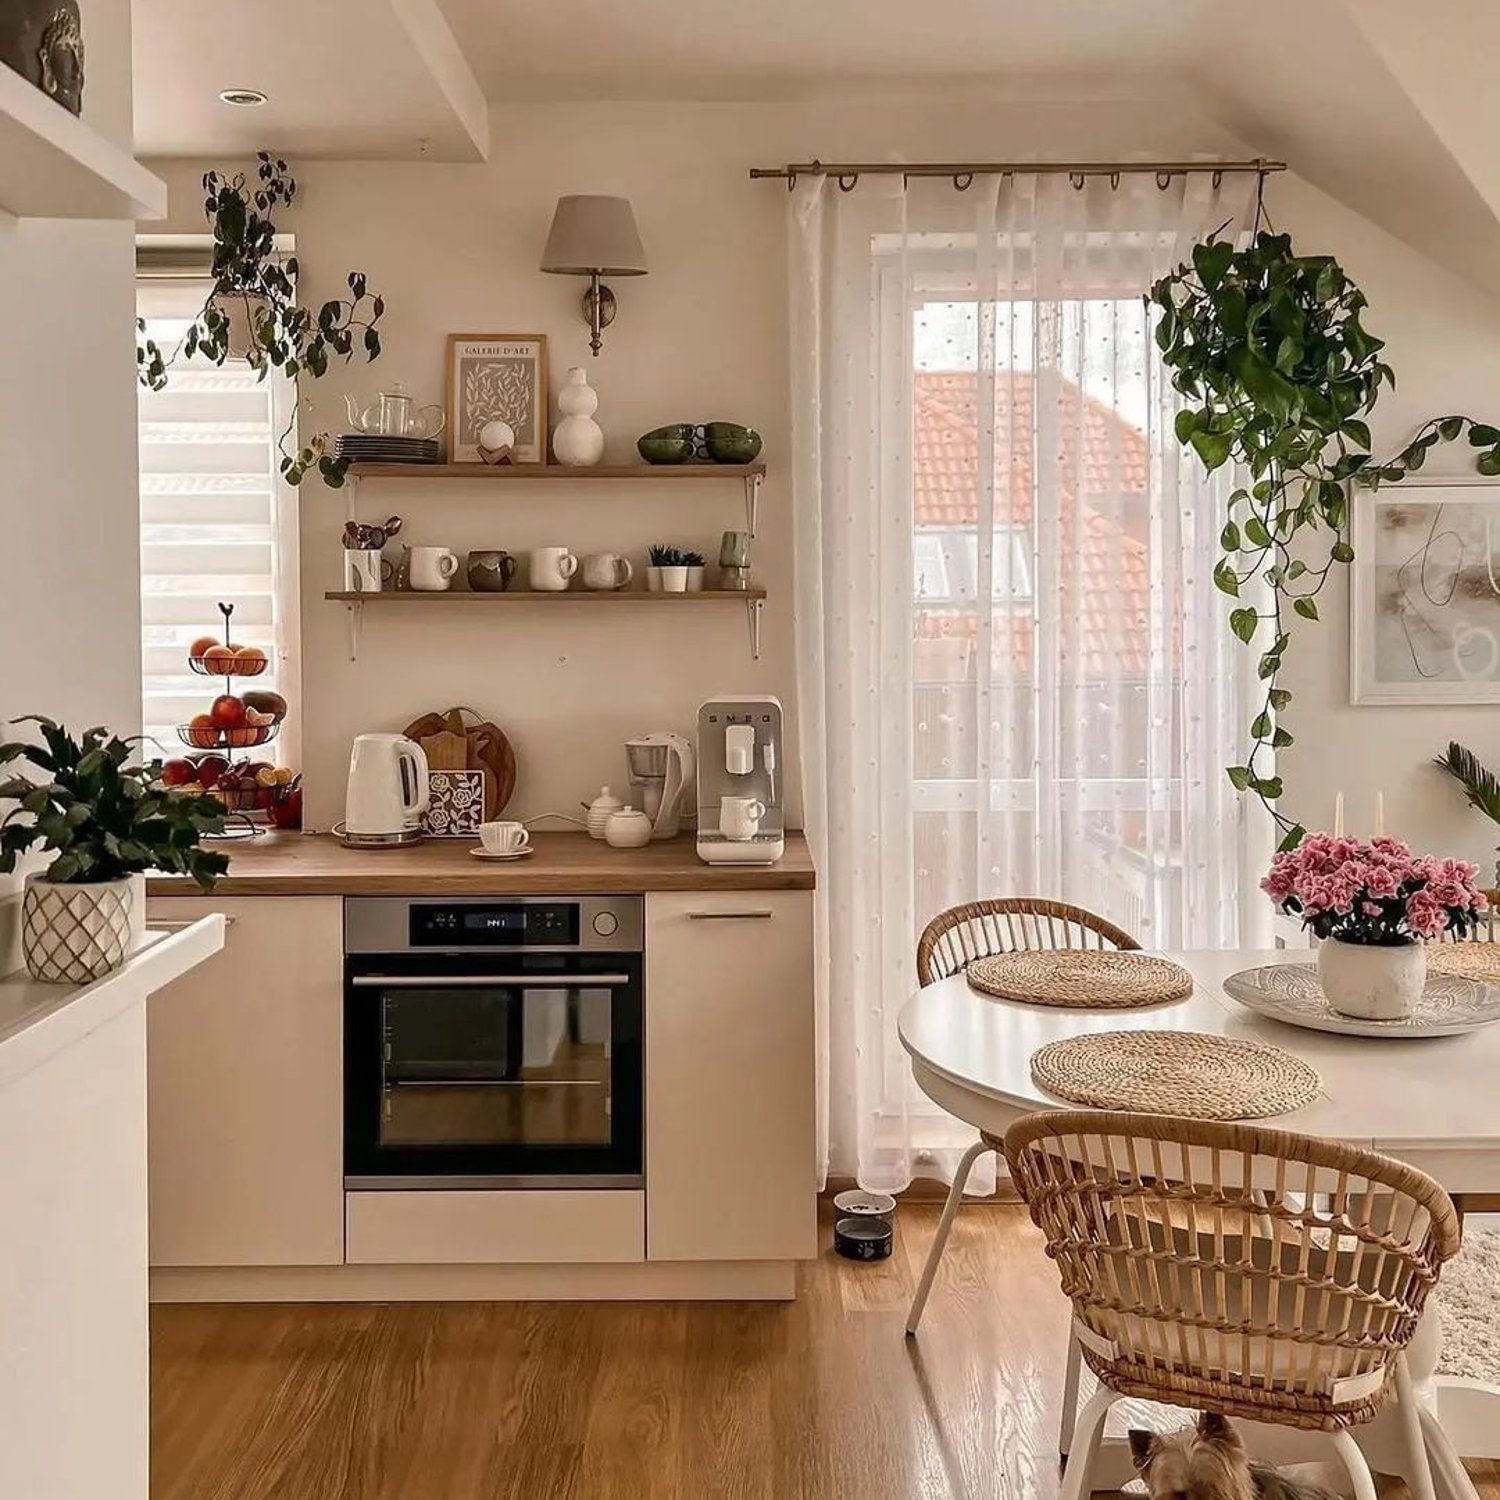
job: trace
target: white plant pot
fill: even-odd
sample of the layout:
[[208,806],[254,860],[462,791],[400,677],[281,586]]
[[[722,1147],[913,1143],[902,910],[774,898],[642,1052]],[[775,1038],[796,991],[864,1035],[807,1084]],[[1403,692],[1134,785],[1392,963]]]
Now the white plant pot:
[[687,591],[689,569],[684,566],[665,566],[660,569],[662,588],[663,592],[683,593]]
[[37,873],[26,879],[22,907],[22,954],[30,975],[41,982],[84,984],[120,968],[135,942],[133,916],[144,881],[128,876],[113,881],[56,885]]
[[704,590],[706,568],[702,566],[695,566],[687,568],[687,583],[686,587],[688,592],[700,592]]
[[648,566],[646,570],[647,592],[663,592],[662,575],[662,569],[658,566]]
[[1368,1020],[1396,1020],[1412,1013],[1426,983],[1427,954],[1421,940],[1394,946],[1349,943],[1335,938],[1320,942],[1316,953],[1320,982],[1331,1008],[1341,1014]]

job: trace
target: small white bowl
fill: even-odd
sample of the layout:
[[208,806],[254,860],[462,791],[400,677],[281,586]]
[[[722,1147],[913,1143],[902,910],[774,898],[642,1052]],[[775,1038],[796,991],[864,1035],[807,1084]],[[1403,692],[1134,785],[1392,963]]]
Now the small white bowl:
[[890,1221],[895,1212],[896,1200],[889,1194],[853,1189],[838,1193],[833,1200],[836,1211],[844,1216]]

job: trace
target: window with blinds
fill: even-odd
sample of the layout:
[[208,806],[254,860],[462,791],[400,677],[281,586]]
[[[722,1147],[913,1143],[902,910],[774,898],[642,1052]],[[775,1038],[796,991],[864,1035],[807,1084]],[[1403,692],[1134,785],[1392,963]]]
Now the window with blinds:
[[[277,763],[297,765],[297,593],[295,493],[279,478],[277,438],[294,408],[292,384],[273,371],[262,381],[243,360],[216,366],[204,358],[176,359],[164,390],[139,392],[143,730],[165,756],[184,751],[175,727],[207,709],[220,684],[190,671],[189,645],[201,635],[224,639],[220,601],[234,605],[230,636],[236,645],[256,644],[266,651],[271,665],[252,685],[281,692],[291,707],[274,750]],[[207,291],[206,282],[179,277],[141,279],[137,307],[150,335],[167,354],[178,345]]]

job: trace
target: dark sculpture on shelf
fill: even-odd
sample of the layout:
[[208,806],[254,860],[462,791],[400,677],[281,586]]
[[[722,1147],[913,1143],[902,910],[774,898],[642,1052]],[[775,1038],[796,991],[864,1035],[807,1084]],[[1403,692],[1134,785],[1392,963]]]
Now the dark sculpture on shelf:
[[0,7],[0,60],[76,116],[81,112],[84,77],[84,53],[78,0],[9,0]]

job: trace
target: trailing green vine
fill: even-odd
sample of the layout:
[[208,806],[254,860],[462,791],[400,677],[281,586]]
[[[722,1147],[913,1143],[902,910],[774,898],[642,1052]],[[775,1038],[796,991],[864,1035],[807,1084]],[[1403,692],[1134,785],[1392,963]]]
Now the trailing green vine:
[[1280,679],[1291,638],[1289,614],[1312,622],[1319,618],[1318,598],[1334,569],[1352,561],[1348,522],[1351,487],[1397,482],[1421,467],[1431,447],[1468,433],[1481,474],[1500,475],[1500,430],[1459,415],[1432,419],[1393,459],[1375,461],[1367,419],[1384,384],[1395,387],[1394,370],[1379,357],[1384,344],[1362,326],[1367,298],[1332,256],[1298,256],[1288,235],[1260,230],[1244,250],[1214,237],[1194,248],[1192,261],[1154,283],[1147,300],[1160,309],[1155,338],[1176,390],[1194,404],[1178,412],[1175,435],[1211,472],[1232,461],[1247,470],[1249,482],[1230,493],[1213,578],[1218,589],[1236,601],[1228,620],[1238,640],[1259,647],[1257,669],[1264,693],[1250,728],[1250,753],[1226,771],[1235,790],[1257,794],[1283,830],[1282,848],[1295,847],[1306,830],[1278,813],[1283,781],[1265,762],[1294,741],[1284,721],[1293,696]]
[[[385,309],[382,297],[368,292],[365,274],[351,271],[346,279],[350,297],[325,300],[315,312],[296,301],[300,266],[295,256],[277,255],[275,212],[292,204],[298,189],[285,161],[260,152],[253,184],[241,173],[229,176],[211,170],[202,177],[205,217],[213,230],[212,288],[178,346],[166,355],[145,333],[144,320],[138,320],[138,375],[141,385],[160,390],[177,355],[205,357],[220,366],[232,355],[245,358],[261,377],[274,366],[295,382],[305,375],[320,379],[333,356],[349,361],[357,348],[371,361],[382,352],[377,325]],[[329,454],[327,434],[317,434],[293,454],[285,447],[296,420],[295,407],[279,440],[281,474],[294,486],[314,467],[326,485],[343,485],[348,461]]]

